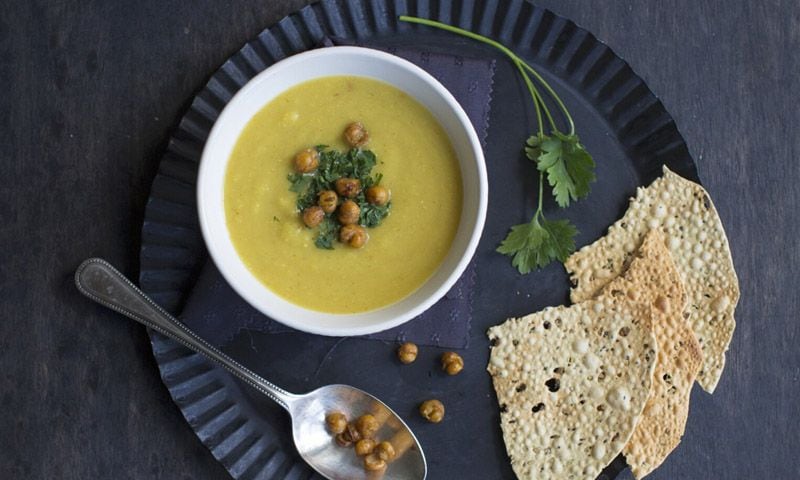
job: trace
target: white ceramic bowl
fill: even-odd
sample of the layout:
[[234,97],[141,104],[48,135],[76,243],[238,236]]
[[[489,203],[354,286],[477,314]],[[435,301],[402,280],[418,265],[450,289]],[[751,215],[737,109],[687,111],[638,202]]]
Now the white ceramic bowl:
[[[451,94],[429,74],[406,60],[380,51],[356,47],[331,47],[298,54],[279,62],[257,75],[240,90],[226,106],[213,127],[205,145],[199,170],[197,195],[201,229],[211,256],[225,279],[247,302],[266,315],[286,325],[310,333],[337,336],[369,334],[397,326],[419,315],[447,293],[465,269],[474,253],[483,229],[487,207],[488,189],[484,158],[478,137],[466,114]],[[379,309],[357,314],[329,314],[303,308],[286,300],[272,292],[249,271],[235,250],[226,226],[224,203],[224,179],[229,158],[241,132],[252,117],[271,100],[291,87],[311,79],[334,75],[351,75],[372,78],[388,83],[405,92],[427,107],[439,122],[449,137],[459,161],[463,184],[463,204],[459,227],[448,255],[433,276],[411,295],[398,302]]]

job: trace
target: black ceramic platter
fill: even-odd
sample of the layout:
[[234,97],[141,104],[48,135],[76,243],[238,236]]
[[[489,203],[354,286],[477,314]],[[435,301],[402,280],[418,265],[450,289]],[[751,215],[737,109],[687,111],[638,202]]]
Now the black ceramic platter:
[[[195,98],[172,135],[153,184],[143,224],[140,287],[166,309],[177,314],[207,256],[197,222],[195,183],[202,147],[213,123],[232,95],[261,70],[288,56],[315,47],[325,36],[368,41],[373,45],[414,47],[497,59],[491,115],[485,152],[490,184],[489,210],[485,230],[476,254],[477,270],[469,348],[461,352],[467,368],[457,377],[445,377],[437,367],[438,348],[423,348],[416,363],[401,368],[394,358],[394,346],[385,342],[321,337],[299,333],[267,334],[244,331],[223,349],[251,369],[290,391],[304,392],[329,383],[347,383],[374,393],[407,419],[420,440],[429,460],[429,479],[514,479],[501,437],[498,407],[485,366],[490,355],[485,330],[509,317],[523,315],[548,306],[568,303],[569,282],[560,263],[525,276],[519,275],[506,258],[493,251],[512,225],[529,220],[535,207],[536,167],[522,157],[522,144],[535,128],[535,119],[525,87],[510,64],[494,50],[461,37],[397,22],[398,14],[416,15],[453,24],[501,40],[539,69],[559,93],[574,116],[582,141],[597,161],[597,178],[589,197],[556,215],[569,217],[579,228],[578,247],[597,239],[626,210],[628,196],[660,175],[663,164],[691,180],[698,181],[695,165],[671,116],[639,76],[607,46],[572,22],[524,1],[326,0],[304,8],[262,32],[222,65]],[[255,393],[203,358],[151,331],[152,348],[166,387],[199,438],[236,479],[319,479],[298,457],[291,442],[289,419],[279,406]],[[426,424],[415,411],[419,401],[435,397],[447,404],[447,418],[441,425]],[[614,479],[626,465],[620,456],[601,476]],[[546,206],[547,212],[557,211],[551,200]]]

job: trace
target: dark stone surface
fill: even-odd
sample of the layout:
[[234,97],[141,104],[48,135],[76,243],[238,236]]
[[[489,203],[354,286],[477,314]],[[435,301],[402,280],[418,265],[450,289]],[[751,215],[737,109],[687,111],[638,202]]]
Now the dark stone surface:
[[[306,2],[144,0],[139,2],[3,2],[0,6],[0,179],[0,399],[0,478],[228,478],[226,474],[194,436],[160,382],[144,329],[81,298],[71,284],[74,268],[87,256],[102,255],[135,279],[143,203],[170,129],[212,71],[256,33]],[[631,64],[661,98],[682,131],[729,234],[742,291],[737,328],[722,381],[713,397],[696,388],[685,441],[651,478],[799,478],[800,354],[798,231],[800,196],[800,143],[797,92],[800,87],[800,7],[791,0],[763,3],[716,1],[607,2],[547,0],[538,3],[576,21],[602,39]]]

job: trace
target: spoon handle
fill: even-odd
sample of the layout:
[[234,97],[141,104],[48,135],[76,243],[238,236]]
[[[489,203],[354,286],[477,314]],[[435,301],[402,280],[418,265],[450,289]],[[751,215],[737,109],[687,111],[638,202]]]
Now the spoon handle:
[[105,260],[97,258],[91,258],[84,261],[77,269],[75,279],[78,290],[89,298],[138,322],[182,344],[188,348],[204,355],[262,393],[275,401],[289,411],[289,405],[295,396],[269,382],[245,367],[216,348],[197,335],[159,306]]

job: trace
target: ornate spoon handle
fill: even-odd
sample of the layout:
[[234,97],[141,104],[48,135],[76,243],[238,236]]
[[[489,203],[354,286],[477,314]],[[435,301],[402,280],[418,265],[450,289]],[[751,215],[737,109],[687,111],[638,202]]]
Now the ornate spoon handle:
[[89,298],[138,322],[182,344],[188,348],[203,355],[220,365],[251,386],[275,401],[287,410],[295,396],[269,382],[242,365],[204,340],[159,306],[105,260],[97,258],[90,258],[83,262],[76,271],[75,279],[78,290]]

